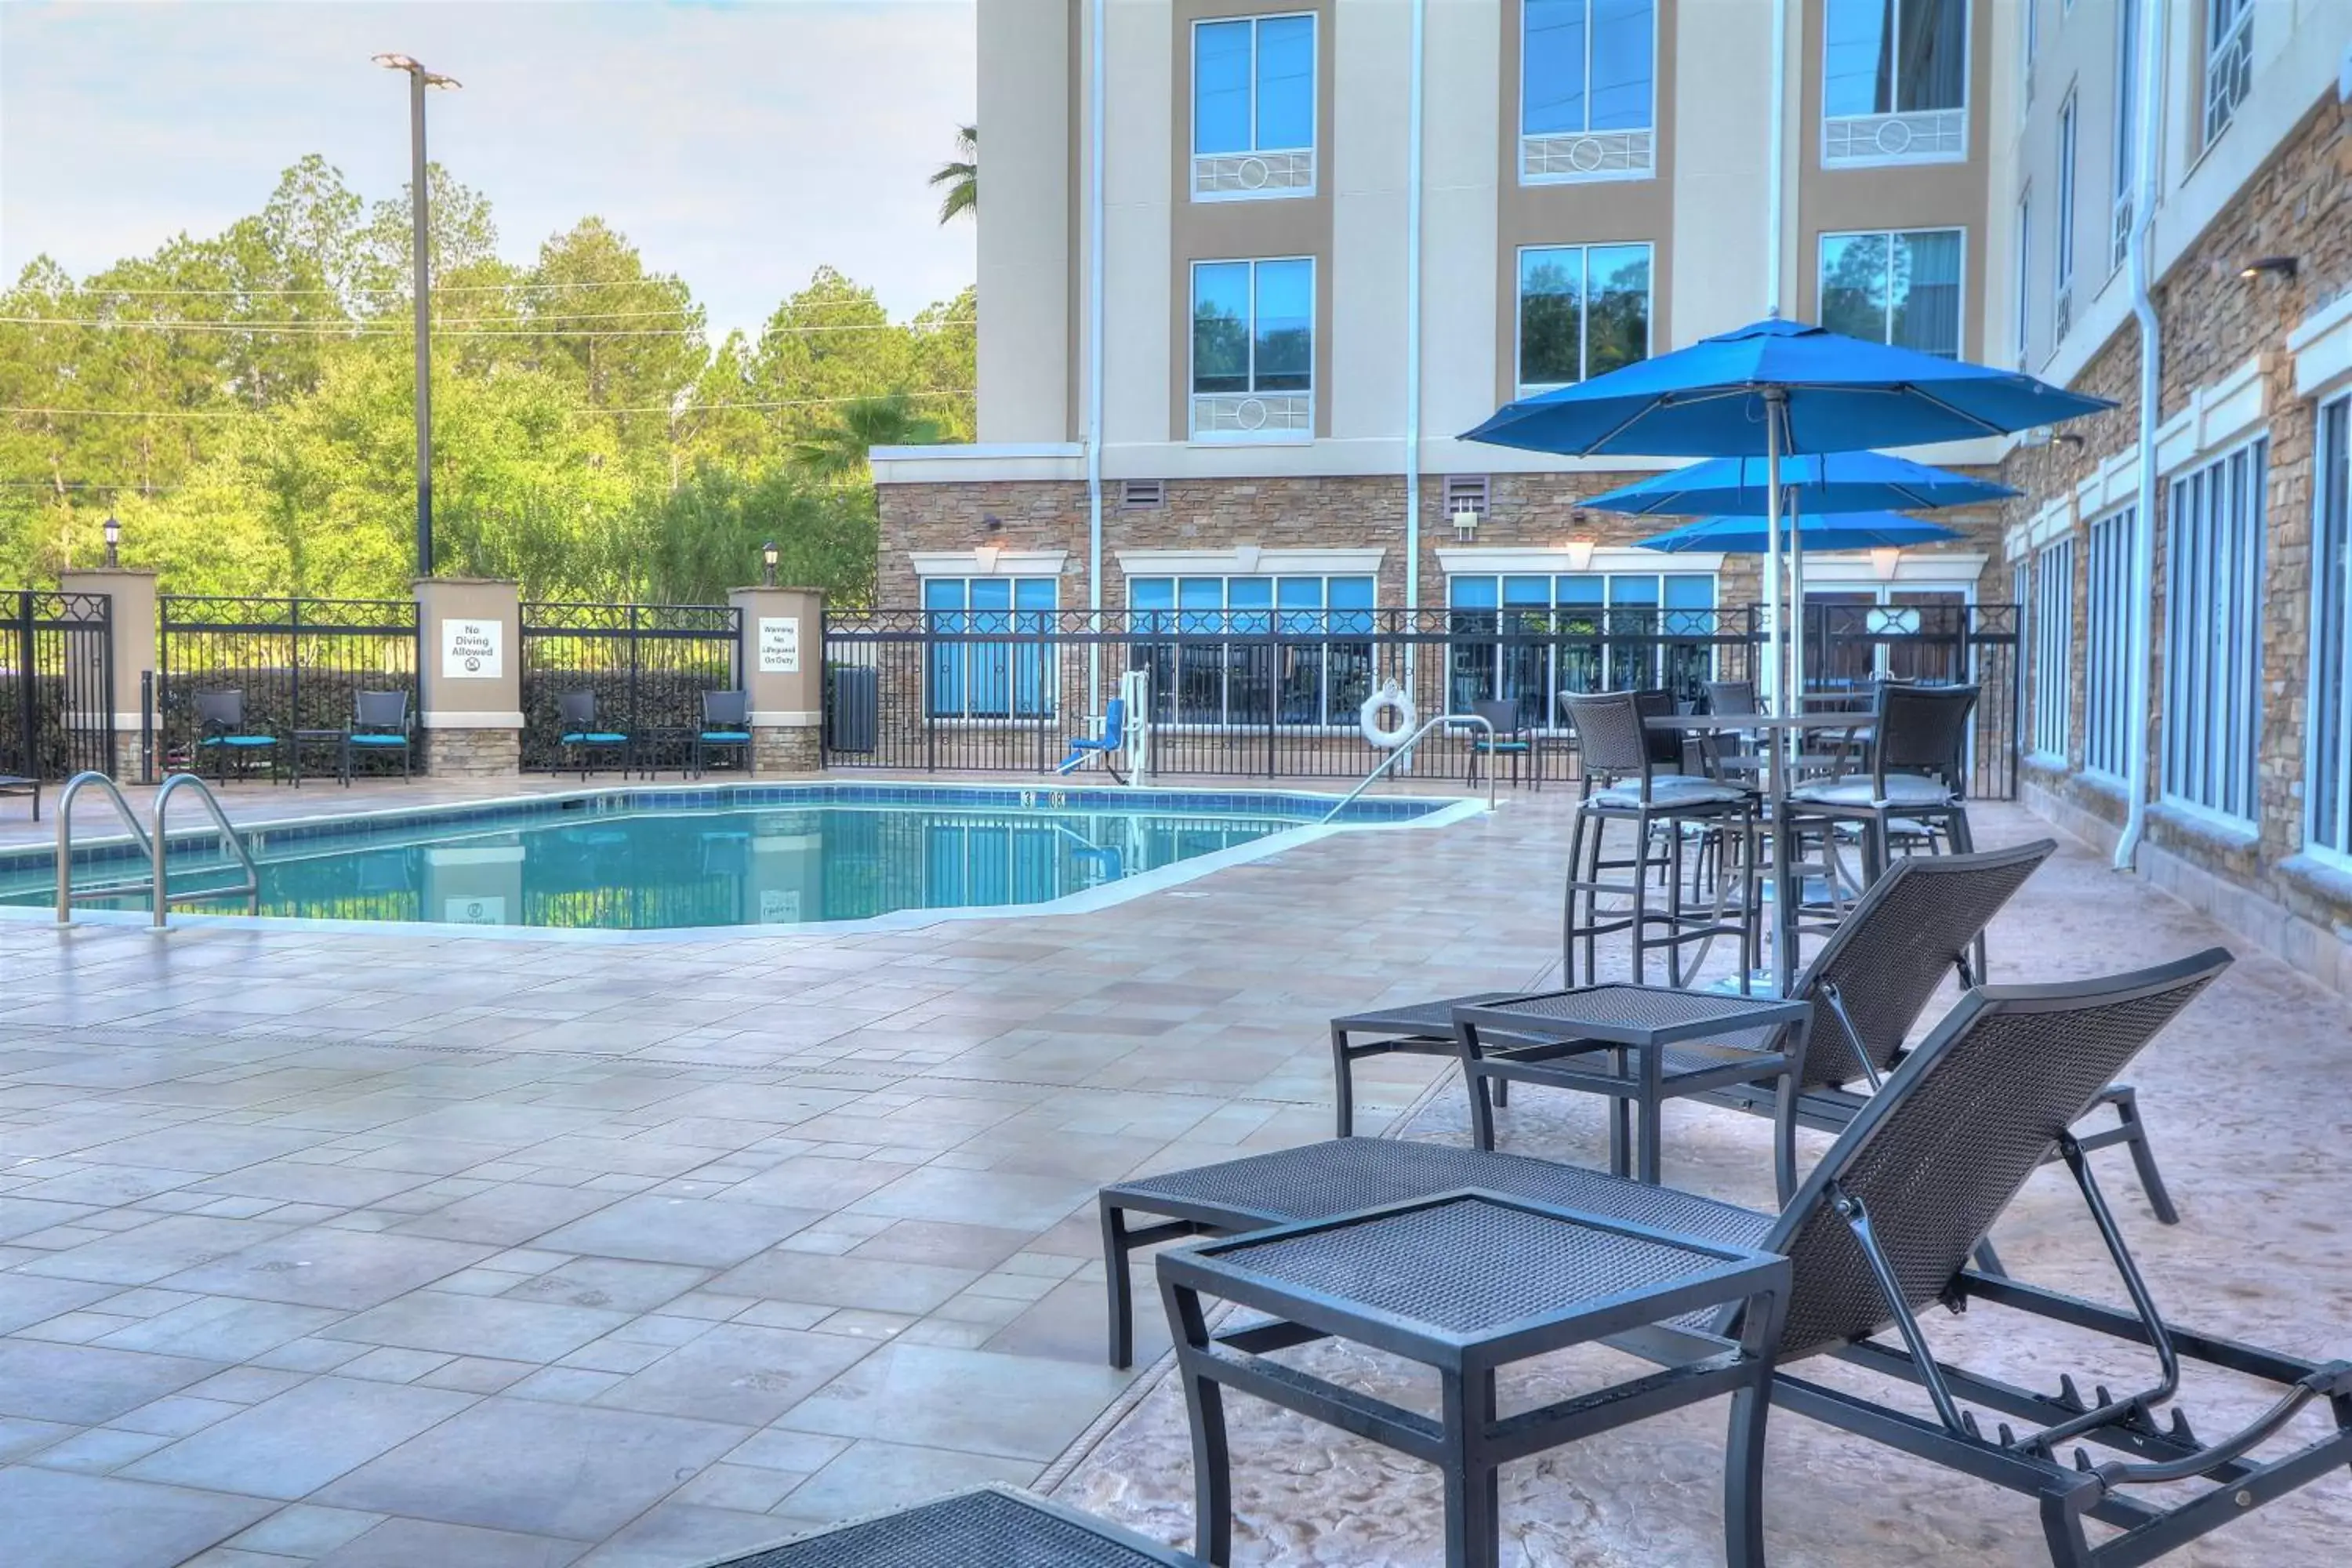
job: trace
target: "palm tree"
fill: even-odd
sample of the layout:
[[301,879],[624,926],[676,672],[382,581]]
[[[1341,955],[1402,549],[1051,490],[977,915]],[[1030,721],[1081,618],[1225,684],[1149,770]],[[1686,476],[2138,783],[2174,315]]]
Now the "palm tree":
[[945,163],[929,179],[929,185],[947,187],[940,209],[940,222],[943,225],[961,214],[977,214],[977,125],[963,125],[956,132],[958,160]]
[[915,412],[909,395],[901,390],[880,396],[858,399],[841,405],[834,424],[791,446],[793,461],[812,473],[828,479],[845,479],[861,474],[866,468],[870,447],[932,444],[939,441],[942,428],[936,420]]

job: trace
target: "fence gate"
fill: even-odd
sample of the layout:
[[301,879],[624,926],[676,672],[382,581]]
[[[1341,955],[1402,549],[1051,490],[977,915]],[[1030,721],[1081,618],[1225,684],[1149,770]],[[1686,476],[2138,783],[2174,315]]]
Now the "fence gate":
[[16,589],[0,594],[8,620],[0,636],[0,773],[57,780],[84,770],[113,773],[117,763],[110,595]]
[[701,725],[701,693],[740,687],[740,616],[730,605],[670,605],[525,602],[521,605],[521,693],[525,723],[521,738],[521,765],[525,770],[550,771],[564,764],[559,699],[570,691],[593,693],[597,729],[627,734],[640,764],[680,765]]
[[341,600],[268,596],[163,595],[159,601],[155,751],[167,769],[194,767],[200,729],[194,699],[201,693],[235,691],[243,697],[244,724],[250,732],[278,736],[284,746],[297,745],[303,731],[340,734],[354,719],[358,691],[395,690],[405,693],[413,723],[418,719],[419,619],[414,600]]

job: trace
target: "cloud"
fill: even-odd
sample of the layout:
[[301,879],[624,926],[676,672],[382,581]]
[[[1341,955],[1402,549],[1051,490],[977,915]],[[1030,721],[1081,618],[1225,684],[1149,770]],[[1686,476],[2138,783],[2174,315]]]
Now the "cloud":
[[178,232],[211,233],[261,205],[282,168],[310,151],[324,153],[371,201],[396,195],[407,177],[406,97],[368,56],[400,48],[466,84],[428,100],[431,154],[492,200],[506,255],[527,261],[544,238],[593,212],[629,235],[654,266],[683,275],[709,307],[713,329],[755,325],[821,262],[840,267],[903,314],[961,289],[973,275],[970,224],[940,228],[927,174],[951,153],[953,127],[972,118],[973,22],[971,0],[751,0],[748,3],[340,4],[62,5],[15,0],[0,6],[0,273],[45,250],[78,272],[153,248]]

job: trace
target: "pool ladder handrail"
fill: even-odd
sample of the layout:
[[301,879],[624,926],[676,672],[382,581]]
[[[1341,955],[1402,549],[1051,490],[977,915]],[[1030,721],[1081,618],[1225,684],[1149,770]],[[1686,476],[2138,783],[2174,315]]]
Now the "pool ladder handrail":
[[[75,901],[150,892],[152,899],[152,928],[163,930],[173,897],[169,889],[166,868],[168,842],[165,822],[170,796],[178,789],[192,785],[217,828],[220,840],[231,849],[246,873],[242,885],[180,895],[180,900],[210,901],[243,894],[257,908],[258,871],[248,848],[207,784],[195,773],[171,773],[158,789],[151,805],[152,833],[142,826],[115,782],[104,773],[86,770],[67,781],[57,804],[56,909],[58,924],[69,926]],[[101,789],[152,866],[148,882],[76,890],[71,885],[72,805],[79,791],[93,784]]]
[[1406,741],[1390,750],[1378,764],[1318,822],[1318,826],[1334,820],[1401,758],[1409,754],[1417,744],[1433,730],[1445,725],[1473,725],[1486,731],[1489,751],[1487,806],[1492,810],[1496,805],[1496,769],[1493,764],[1493,745],[1497,734],[1490,721],[1479,714],[1441,713],[1423,723]]

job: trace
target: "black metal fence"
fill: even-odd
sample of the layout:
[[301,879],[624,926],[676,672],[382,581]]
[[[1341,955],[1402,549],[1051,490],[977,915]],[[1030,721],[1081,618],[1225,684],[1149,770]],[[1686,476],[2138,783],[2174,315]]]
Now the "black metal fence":
[[[938,772],[1048,770],[1072,737],[1094,731],[1125,670],[1150,672],[1151,765],[1158,775],[1360,777],[1379,758],[1360,732],[1360,704],[1393,679],[1423,718],[1499,700],[1561,772],[1572,764],[1560,698],[1569,693],[1661,686],[1696,707],[1708,679],[1751,679],[1761,665],[1761,614],[1756,605],[1706,609],[1248,611],[887,611],[824,619],[825,765]],[[1845,616],[1843,605],[1813,605],[1809,689],[1826,696],[1866,689],[1871,679],[1975,679],[1985,688],[1972,763],[1976,793],[2008,797],[2015,794],[2016,618],[2013,607],[1949,605]],[[1412,770],[1422,776],[1465,776],[1474,742],[1469,729],[1441,730],[1417,749]]]
[[116,757],[110,597],[100,595],[16,590],[0,592],[0,608],[7,617],[0,632],[0,773],[55,780],[83,770],[114,771]]
[[405,692],[413,723],[420,712],[418,609],[414,600],[341,600],[298,597],[163,595],[159,602],[155,709],[156,743],[165,768],[192,767],[200,733],[195,698],[202,693],[235,691],[242,694],[245,730],[272,736],[289,748],[303,731],[340,733],[353,721],[360,690]]
[[702,692],[740,687],[740,612],[729,605],[656,605],[525,602],[521,606],[522,768],[551,771],[564,763],[559,700],[564,693],[586,690],[594,695],[598,728],[632,736],[641,761],[676,761],[688,749],[699,724]]

